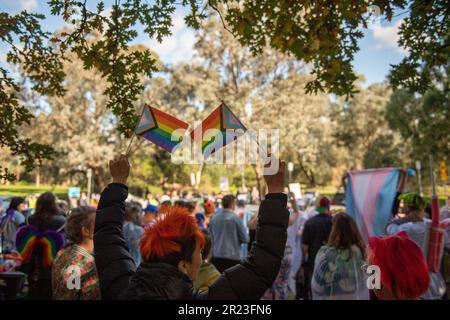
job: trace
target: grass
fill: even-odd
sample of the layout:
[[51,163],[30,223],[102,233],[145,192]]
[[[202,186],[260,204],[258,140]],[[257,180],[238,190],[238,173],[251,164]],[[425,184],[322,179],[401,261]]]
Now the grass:
[[7,196],[26,196],[32,194],[40,194],[49,191],[54,193],[60,198],[66,197],[68,193],[68,187],[63,186],[47,185],[43,185],[37,186],[33,184],[21,183],[17,183],[19,184],[0,185],[0,195]]

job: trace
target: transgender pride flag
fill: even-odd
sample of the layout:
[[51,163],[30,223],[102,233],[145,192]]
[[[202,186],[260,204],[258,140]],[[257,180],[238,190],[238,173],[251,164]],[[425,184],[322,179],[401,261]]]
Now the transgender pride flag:
[[354,218],[363,237],[366,242],[370,236],[377,236],[385,234],[385,227],[392,216],[391,212],[397,192],[397,188],[400,174],[400,168],[383,168],[381,169],[373,169],[358,171],[352,171],[348,172],[346,192],[346,205],[347,213]]

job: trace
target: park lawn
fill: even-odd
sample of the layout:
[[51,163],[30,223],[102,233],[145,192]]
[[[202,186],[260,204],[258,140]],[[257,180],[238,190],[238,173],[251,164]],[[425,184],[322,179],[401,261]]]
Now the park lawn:
[[[43,185],[37,186],[34,184],[23,183],[4,185],[0,185],[0,196],[27,196],[33,194],[41,194],[48,191],[53,192],[58,198],[62,199],[67,198],[68,194],[68,188],[70,188],[66,186],[52,185]],[[155,186],[149,186],[149,191],[155,194],[163,194],[162,188]],[[81,192],[86,192],[86,188],[81,188]]]
[[62,198],[67,197],[68,191],[68,187],[64,186],[50,185],[43,185],[37,186],[33,184],[20,183],[18,184],[0,185],[0,195],[7,196],[26,196],[32,194],[41,194],[48,191],[53,192],[58,198]]
[[[58,198],[63,198],[67,197],[68,191],[68,186],[48,185],[44,185],[36,186],[35,184],[19,183],[18,184],[0,185],[0,195],[5,196],[26,196],[32,194],[41,194],[48,191],[52,192],[56,194]],[[331,198],[336,192],[337,188],[329,186],[319,187],[315,189],[311,188],[306,188],[302,185],[303,192],[316,191],[323,195],[327,196]],[[162,194],[163,190],[159,187],[149,186],[149,191],[155,194]],[[441,207],[445,205],[446,195],[440,195],[439,198],[440,205]],[[424,197],[426,201],[431,201],[431,196],[426,194]],[[442,192],[444,190],[438,190]],[[85,191],[84,189],[81,191]]]

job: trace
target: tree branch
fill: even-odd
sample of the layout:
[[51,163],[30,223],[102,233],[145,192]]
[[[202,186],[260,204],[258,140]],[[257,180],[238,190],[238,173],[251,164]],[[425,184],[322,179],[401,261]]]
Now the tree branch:
[[220,10],[211,3],[211,1],[208,1],[209,6],[213,8],[213,10],[217,12],[218,13],[224,28],[226,30],[231,34],[234,36],[233,32],[227,27],[222,15],[220,11]]

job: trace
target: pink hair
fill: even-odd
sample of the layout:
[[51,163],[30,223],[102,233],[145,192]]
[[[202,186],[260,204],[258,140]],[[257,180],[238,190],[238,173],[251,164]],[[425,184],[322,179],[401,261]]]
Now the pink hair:
[[399,299],[416,299],[426,292],[429,288],[430,280],[428,269],[424,255],[418,245],[408,237],[407,233],[403,231],[395,235],[369,238],[368,259],[370,263],[379,267],[381,272],[381,283],[383,288]]

